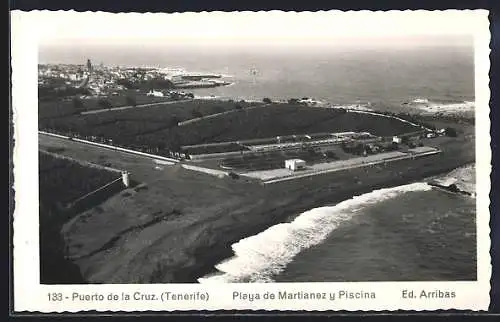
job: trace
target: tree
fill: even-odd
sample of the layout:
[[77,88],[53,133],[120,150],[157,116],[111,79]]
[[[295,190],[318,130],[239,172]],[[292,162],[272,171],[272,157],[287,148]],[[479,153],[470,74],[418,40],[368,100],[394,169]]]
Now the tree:
[[199,118],[203,116],[203,115],[199,110],[195,109],[193,109],[191,113],[194,118]]
[[457,137],[457,132],[454,128],[450,127],[446,127],[448,128],[445,128],[445,135],[449,136],[450,137]]
[[243,109],[243,106],[241,104],[237,103],[236,105],[235,103],[235,109],[239,110]]
[[76,97],[74,98],[73,99],[73,105],[76,110],[81,110],[85,108],[85,107],[81,99]]
[[174,83],[171,81],[170,80],[157,77],[157,78],[152,79],[148,82],[151,87],[163,89],[170,89],[175,87]]
[[399,149],[399,147],[398,143],[394,142],[392,142],[391,145],[390,144],[387,148],[387,151],[394,151]]
[[128,89],[136,89],[140,87],[136,84],[127,79],[119,79],[115,82],[119,85],[121,85]]
[[127,96],[126,99],[126,100],[127,105],[134,106],[134,108],[137,104],[136,100],[135,98],[131,96]]
[[181,150],[181,142],[180,138],[178,134],[174,132],[171,136],[170,138],[169,147],[171,151],[176,152],[180,152]]
[[215,107],[214,105],[213,111],[216,113],[221,113],[225,111],[225,110],[222,106],[218,105],[216,105]]
[[333,151],[329,150],[326,150],[328,151],[324,151],[326,152],[324,153],[327,158],[330,159],[335,159],[336,157],[335,153]]
[[107,99],[103,98],[98,101],[98,105],[103,108],[112,108],[112,105]]
[[172,116],[172,118],[171,118],[169,123],[171,127],[175,127],[179,125],[178,124],[180,121],[180,119],[176,116]]
[[263,99],[263,102],[267,104],[271,104],[272,102],[272,100],[271,99],[266,97],[266,98]]
[[157,148],[160,152],[161,151],[165,150],[166,146],[166,143],[163,141],[162,141],[157,144]]

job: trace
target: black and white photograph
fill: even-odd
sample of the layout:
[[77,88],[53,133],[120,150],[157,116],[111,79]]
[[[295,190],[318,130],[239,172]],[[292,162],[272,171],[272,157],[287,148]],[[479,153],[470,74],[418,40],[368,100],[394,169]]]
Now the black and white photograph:
[[[29,87],[38,106],[24,107],[36,129],[31,157],[23,163],[31,165],[35,179],[26,184],[37,193],[38,211],[17,217],[37,224],[29,237],[36,245],[35,261],[31,267],[41,285],[174,285],[194,284],[212,289],[229,287],[233,284],[271,285],[310,283],[335,283],[337,298],[384,301],[382,294],[367,287],[344,291],[342,286],[376,282],[422,282],[429,286],[396,291],[425,305],[426,301],[468,303],[471,299],[453,288],[454,283],[433,287],[433,282],[484,283],[489,267],[489,152],[479,148],[489,148],[488,53],[478,58],[478,27],[489,41],[487,14],[456,11],[402,12],[239,12],[155,14],[58,11],[25,12],[36,25],[34,47],[36,75],[30,69]],[[277,293],[281,300],[315,299],[310,292]],[[233,301],[260,296],[230,291]],[[79,291],[71,291],[68,300],[87,300]],[[134,301],[147,299],[143,294],[130,293]],[[477,25],[478,17],[486,19],[485,27]],[[485,297],[489,289],[480,289]]]

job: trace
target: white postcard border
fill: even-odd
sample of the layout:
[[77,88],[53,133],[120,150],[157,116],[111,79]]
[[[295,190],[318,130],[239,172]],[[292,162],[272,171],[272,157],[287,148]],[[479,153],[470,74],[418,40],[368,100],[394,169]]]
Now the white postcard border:
[[[489,302],[491,268],[490,251],[489,202],[491,165],[489,103],[489,31],[488,12],[483,9],[469,12],[477,18],[473,27],[476,42],[475,63],[476,113],[477,228],[477,282],[392,282],[348,283],[289,283],[208,285],[202,284],[102,285],[40,285],[38,242],[38,174],[37,161],[38,157],[37,90],[37,12],[11,12],[12,87],[14,128],[14,176],[15,200],[14,223],[14,297],[15,311],[44,312],[119,311],[227,310],[303,310],[308,311],[343,310],[352,311],[457,309],[462,310],[487,310]],[[424,289],[428,291],[436,290],[455,292],[456,297],[452,299],[403,299],[403,290],[419,292]],[[320,299],[312,300],[297,299],[285,300],[278,298],[284,292],[321,292]],[[342,292],[360,292],[364,295],[357,299],[342,298]],[[62,301],[49,300],[50,294],[61,294]],[[183,300],[172,300],[172,294],[182,294],[187,297]],[[83,293],[91,298],[88,302],[80,298]],[[376,292],[376,299],[368,298],[371,292]],[[140,300],[134,300],[134,294],[141,296]],[[125,300],[125,293],[130,296],[129,300]],[[245,298],[236,293],[247,294]],[[151,301],[152,293],[157,297]],[[75,292],[79,294],[74,301]]]

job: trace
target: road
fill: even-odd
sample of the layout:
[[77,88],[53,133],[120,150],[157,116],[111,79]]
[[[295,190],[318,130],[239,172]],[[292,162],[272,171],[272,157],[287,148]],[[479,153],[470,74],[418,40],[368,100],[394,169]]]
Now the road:
[[131,105],[119,107],[101,109],[84,111],[79,114],[83,115],[92,114],[96,114],[110,111],[123,110],[129,109],[132,108],[139,108],[155,106],[162,105],[166,105],[171,104],[188,102],[194,100],[192,99],[188,99],[184,100],[176,100],[172,101],[160,102],[144,104],[133,106]]

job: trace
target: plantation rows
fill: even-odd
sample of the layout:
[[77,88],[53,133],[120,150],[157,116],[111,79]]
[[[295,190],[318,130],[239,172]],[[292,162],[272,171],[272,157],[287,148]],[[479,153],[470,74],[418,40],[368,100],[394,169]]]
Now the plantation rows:
[[141,134],[145,134],[157,131],[161,129],[167,129],[176,126],[178,122],[185,120],[190,119],[199,115],[207,115],[216,113],[223,111],[234,109],[234,103],[229,102],[201,101],[197,101],[177,103],[150,107],[141,107],[115,111],[110,111],[96,114],[78,115],[71,115],[66,117],[56,118],[46,118],[39,121],[41,129],[62,133],[69,133],[73,134],[78,133],[80,137],[100,137],[113,140],[115,142],[125,144],[131,141],[127,138]]
[[194,155],[203,154],[220,153],[231,152],[242,151],[246,151],[250,150],[250,149],[244,146],[234,143],[229,144],[220,146],[211,146],[205,147],[203,146],[184,149],[185,153]]
[[58,158],[39,152],[39,195],[40,199],[49,204],[64,204],[72,201],[102,186],[119,177],[116,173],[84,166],[66,159]]
[[[184,131],[188,130],[195,133],[203,133],[208,139],[201,143],[214,142],[234,141],[255,138],[265,138],[305,133],[332,132],[340,132],[351,131],[362,132],[366,131],[378,136],[388,136],[417,130],[414,126],[394,119],[367,114],[353,113],[343,113],[334,109],[329,109],[305,107],[271,107],[269,108],[255,109],[239,113],[234,113],[223,117],[206,120],[192,124],[183,128]],[[282,137],[283,142],[291,138]],[[225,130],[217,136],[220,129]],[[191,142],[186,144],[196,144]]]
[[[361,132],[365,131],[380,136],[389,136],[417,130],[414,126],[394,119],[375,115],[347,112],[342,110],[307,107],[285,104],[258,107],[253,109],[239,109],[231,113],[179,126],[177,122],[192,118],[197,114],[207,115],[234,108],[234,102],[206,101],[192,101],[156,107],[135,108],[126,110],[41,120],[40,128],[49,131],[130,148],[142,151],[149,151],[168,156],[172,151],[179,152],[184,145],[204,144],[214,142],[229,142],[241,140],[271,138],[281,136],[281,142],[290,142],[303,139],[305,133],[322,133],[352,131]],[[232,151],[234,147],[217,149],[218,152]],[[207,148],[202,151],[215,153],[213,148]],[[291,135],[297,135],[296,139]]]
[[[90,97],[75,100],[80,102],[76,104],[74,98],[64,98],[46,101],[42,100],[39,101],[39,119],[59,117],[73,115],[85,111],[116,107],[166,102],[171,100],[165,97],[160,97],[148,96],[142,93],[137,93],[133,91],[128,91],[124,94],[115,96],[97,97]],[[102,105],[104,101],[108,102],[106,106]]]

